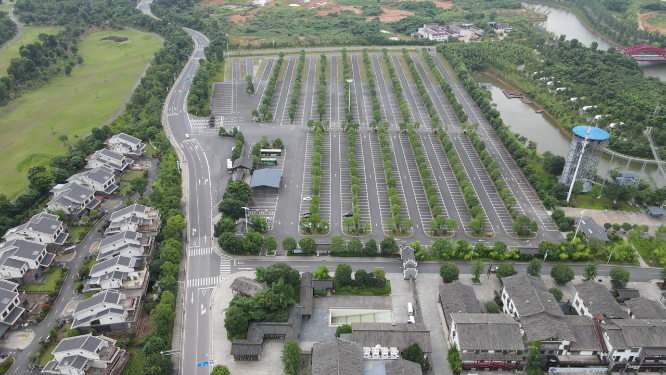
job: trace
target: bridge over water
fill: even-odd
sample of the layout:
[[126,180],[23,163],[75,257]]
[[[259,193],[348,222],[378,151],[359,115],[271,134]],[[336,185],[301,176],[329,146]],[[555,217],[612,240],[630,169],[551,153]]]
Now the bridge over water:
[[657,62],[666,62],[666,50],[650,45],[636,45],[628,48],[620,49],[617,51],[638,61]]

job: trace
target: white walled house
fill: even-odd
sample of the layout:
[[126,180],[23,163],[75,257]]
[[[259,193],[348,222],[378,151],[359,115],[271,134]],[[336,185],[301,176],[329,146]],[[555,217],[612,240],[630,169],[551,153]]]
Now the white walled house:
[[419,35],[419,39],[427,39],[437,41],[444,41],[450,38],[458,38],[460,35],[458,30],[444,25],[439,25],[435,23],[428,23],[430,24],[425,24],[417,30],[417,34]]
[[40,213],[30,218],[28,222],[8,230],[4,235],[6,241],[18,239],[24,240],[30,242],[47,244],[49,250],[61,250],[69,236],[67,225],[64,222],[60,221],[56,215],[45,213]]
[[90,279],[84,288],[84,292],[91,291],[108,290],[131,289],[142,288],[147,278],[147,270],[142,268],[143,259],[118,256],[102,262],[96,263],[92,268],[90,272]]
[[86,188],[94,190],[97,195],[111,196],[118,188],[117,178],[112,170],[105,166],[100,166],[87,171],[75,174],[69,177],[66,181],[76,183]]
[[20,316],[24,313],[29,303],[26,293],[18,291],[18,284],[7,280],[0,280],[0,335],[2,335],[8,330],[13,330],[17,328]]
[[39,244],[18,239],[13,240],[0,243],[0,278],[12,281],[19,284],[29,284],[36,283],[38,278],[51,266],[56,254],[48,253],[46,249],[46,244]]
[[611,362],[609,368],[613,371],[626,371],[657,372],[663,373],[666,368],[666,321],[659,319],[610,319],[606,324],[600,324],[604,341],[607,357]]
[[119,256],[139,258],[148,261],[154,249],[155,245],[154,237],[147,234],[130,231],[124,231],[110,236],[100,241],[98,248],[97,262],[99,262]]
[[[116,340],[102,336],[82,335],[74,337],[62,339],[52,352],[54,359],[48,362],[41,372],[45,374],[69,375],[100,374],[118,374],[126,364],[129,357],[125,350],[115,347]],[[100,370],[100,373],[94,370]]]
[[140,306],[138,297],[130,296],[113,291],[102,291],[85,300],[79,302],[72,314],[73,319],[71,329],[78,329],[83,332],[88,332],[93,328],[97,331],[121,331],[132,330],[138,314],[137,308]]
[[593,318],[602,318],[600,319],[617,318],[628,319],[629,316],[614,298],[609,289],[602,284],[594,281],[589,281],[579,284],[575,284],[576,293],[574,297],[572,305],[576,310],[579,315],[584,315]]
[[520,273],[513,276],[503,278],[502,281],[504,285],[501,298],[504,305],[503,309],[505,313],[509,314],[516,317],[531,315],[543,312],[549,312],[559,315],[563,315],[558,303],[548,289],[544,281],[540,278],[534,277],[525,273]]
[[79,221],[81,217],[87,214],[90,210],[99,208],[100,200],[94,197],[94,190],[84,187],[72,182],[67,182],[69,183],[57,185],[51,190],[52,198],[47,204],[48,209],[54,212],[62,209],[72,220]]
[[111,137],[104,142],[110,150],[135,160],[139,158],[143,155],[145,144],[139,139],[128,135],[124,133],[120,133]]
[[110,222],[105,234],[108,235],[119,233],[123,231],[145,232],[155,236],[160,229],[161,221],[159,213],[155,207],[149,207],[138,204],[134,204],[113,213],[110,218]]
[[124,171],[128,169],[133,162],[132,160],[119,153],[106,149],[101,149],[90,155],[86,158],[88,162],[85,168],[92,169],[104,166],[114,171],[115,175],[120,175]]

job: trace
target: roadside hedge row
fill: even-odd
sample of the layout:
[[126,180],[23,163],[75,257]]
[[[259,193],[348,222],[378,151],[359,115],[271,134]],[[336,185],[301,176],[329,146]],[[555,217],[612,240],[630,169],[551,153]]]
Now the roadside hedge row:
[[326,79],[325,72],[327,63],[327,59],[325,54],[320,55],[320,71],[319,75],[318,98],[318,102],[317,113],[319,116],[319,122],[323,121],[323,117],[326,113],[325,104],[326,83]]
[[[352,196],[352,204],[353,218],[343,218],[343,226],[347,226],[349,232],[354,233],[352,234],[369,232],[371,229],[369,220],[361,227],[360,224],[362,217],[360,213],[359,200],[358,194],[362,191],[359,185],[360,181],[357,168],[359,164],[356,155],[356,129],[350,128],[346,131],[347,137],[348,151],[347,156],[349,160],[350,187]],[[354,228],[350,229],[353,224]]]
[[433,105],[433,102],[430,96],[427,92],[426,88],[413,60],[406,49],[403,48],[402,52],[406,62],[414,80],[425,107],[427,109],[429,116],[431,120],[431,128],[435,128],[440,120],[436,109]]
[[435,62],[430,54],[424,51],[423,55],[426,61],[429,66],[447,99],[452,107],[461,123],[467,121],[468,117],[465,113],[461,104],[457,100],[453,92],[451,87],[446,80],[442,75]]
[[439,138],[463,195],[469,211],[469,215],[473,218],[468,225],[475,233],[479,234],[485,230],[486,222],[486,218],[481,207],[475,191],[471,186],[464,169],[458,157],[452,141],[450,139],[448,134],[439,127],[437,133]]
[[380,104],[376,96],[376,89],[374,76],[372,73],[372,68],[369,56],[368,57],[367,49],[363,49],[362,54],[364,65],[366,69],[366,75],[367,79],[372,102],[373,115],[373,119],[375,123],[379,123],[381,120]]
[[404,98],[402,88],[394,66],[388,54],[388,51],[385,47],[382,51],[387,67],[391,81],[394,92],[398,103],[401,114],[403,118],[403,123],[408,123],[410,116],[408,104]]
[[213,79],[217,72],[224,69],[225,56],[221,52],[219,55],[215,52],[224,44],[224,39],[220,38],[216,38],[211,41],[209,47],[204,48],[205,59],[199,59],[200,66],[194,77],[187,97],[188,113],[198,116],[206,117],[210,115],[210,100],[212,92]]
[[350,88],[351,84],[348,82],[350,79],[350,68],[347,59],[347,53],[346,48],[343,48],[342,53],[342,57],[343,75],[345,95],[344,94],[345,106],[345,119],[349,125],[353,119],[353,115],[351,109],[351,101],[351,92]]
[[292,94],[290,102],[291,105],[288,109],[288,114],[292,123],[295,117],[297,106],[300,96],[300,92],[302,79],[302,75],[305,61],[305,51],[301,49],[298,65],[296,71],[295,85]]
[[284,58],[284,53],[280,51],[279,57],[274,66],[273,71],[266,88],[264,96],[262,100],[262,104],[258,110],[258,115],[260,115],[261,121],[265,121],[270,122],[273,118],[273,114],[269,112],[269,108],[271,104],[274,95],[278,77]]

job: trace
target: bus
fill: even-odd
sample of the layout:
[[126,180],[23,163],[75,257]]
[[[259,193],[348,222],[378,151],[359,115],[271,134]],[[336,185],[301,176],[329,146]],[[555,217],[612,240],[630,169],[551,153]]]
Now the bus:
[[228,173],[233,173],[233,163],[231,159],[227,159],[227,169]]
[[260,160],[260,164],[263,165],[267,165],[276,166],[278,163],[276,158],[261,158]]
[[260,151],[260,155],[261,157],[266,156],[281,156],[282,152],[282,150],[280,149],[261,149]]

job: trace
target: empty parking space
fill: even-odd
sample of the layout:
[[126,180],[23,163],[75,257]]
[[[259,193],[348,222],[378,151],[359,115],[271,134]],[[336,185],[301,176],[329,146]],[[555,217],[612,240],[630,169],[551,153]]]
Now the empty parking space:
[[[387,192],[388,188],[384,171],[381,151],[378,137],[376,133],[371,133],[369,137],[371,148],[371,155],[377,187],[379,204],[380,208],[383,231],[390,231],[392,228],[387,227],[386,219],[393,217],[390,210],[391,204]],[[396,180],[396,189],[398,197],[402,200],[401,209],[399,213],[405,219],[410,219],[409,214],[407,209],[401,176],[397,165],[392,138],[389,133],[386,138],[389,142],[390,154],[391,154],[393,178]]]
[[287,110],[290,104],[290,99],[293,88],[294,82],[291,81],[292,76],[296,67],[297,58],[288,58],[287,65],[284,81],[278,81],[276,87],[272,102],[269,107],[269,111],[274,114],[274,124],[282,126],[290,126],[290,119]]
[[[268,229],[272,229],[275,217],[278,200],[278,196],[279,190],[274,188],[262,187],[252,188],[252,196],[248,204],[248,217],[253,214],[267,219]],[[271,156],[271,158],[277,159],[277,165],[272,166],[264,165],[260,165],[258,169],[276,169],[282,171],[286,159],[287,151],[286,149],[282,151],[281,156]],[[283,185],[281,182],[281,189]]]
[[440,191],[447,191],[444,195],[445,201],[449,207],[454,206],[454,210],[449,210],[452,215],[455,210],[458,217],[450,216],[457,220],[460,228],[464,228],[464,231],[471,231],[468,225],[471,220],[464,198],[457,181],[454,173],[449,163],[444,150],[437,135],[432,134],[428,139],[424,138],[424,142],[425,148],[428,152],[432,151],[436,157],[432,159],[432,163],[435,169],[438,169],[436,178],[432,178],[440,185]]
[[[323,172],[319,195],[321,199],[319,205],[319,220],[326,220],[330,225],[330,212],[331,196],[330,192],[331,180],[331,150],[330,133],[328,134],[323,134],[322,149],[321,168]],[[300,214],[310,213],[311,200],[304,200],[312,196],[311,189],[313,185],[312,180],[312,155],[314,152],[314,145],[315,133],[308,132],[304,157],[305,163],[303,174],[302,193],[300,207]]]
[[367,127],[372,120],[372,104],[369,91],[368,84],[361,81],[359,62],[359,55],[351,55],[352,65],[351,63],[352,77],[353,81],[350,88],[352,92],[352,113],[354,117],[353,123],[359,123],[361,127]]
[[[340,165],[340,193],[341,215],[339,219],[341,224],[344,219],[343,214],[349,212],[353,212],[351,185],[349,171],[349,159],[346,157],[349,150],[348,141],[348,136],[344,133],[340,133],[339,145]],[[358,177],[360,181],[358,185],[361,190],[357,195],[358,199],[358,206],[360,210],[360,214],[362,218],[361,225],[366,221],[371,221],[367,186],[366,179],[366,172],[363,160],[364,156],[362,144],[361,135],[357,134],[355,145],[356,160],[359,161],[357,168],[358,172]]]
[[377,97],[380,104],[380,111],[382,115],[382,121],[386,121],[392,126],[397,126],[398,123],[402,122],[402,118],[395,94],[390,82],[385,81],[381,66],[379,62],[379,58],[383,58],[383,56],[373,55],[371,57],[375,71],[375,75],[377,82],[376,87]]
[[400,80],[403,90],[403,95],[408,104],[410,113],[410,122],[419,122],[425,126],[429,126],[430,122],[428,114],[416,87],[414,84],[409,84],[406,77],[406,74],[411,74],[407,67],[403,67],[397,55],[390,55],[391,58],[396,70],[397,75]]
[[306,126],[308,119],[319,120],[319,116],[316,114],[317,104],[317,85],[315,81],[315,74],[318,70],[316,63],[316,57],[305,58],[305,62],[308,66],[308,77],[302,77],[302,80],[300,90],[300,95],[293,126]]
[[439,124],[442,125],[446,124],[453,129],[460,129],[460,123],[454,111],[440,87],[438,82],[434,81],[431,82],[424,69],[429,69],[429,67],[424,67],[416,55],[411,55],[417,70],[419,73],[428,93],[433,101],[434,107],[437,111],[440,120]]

